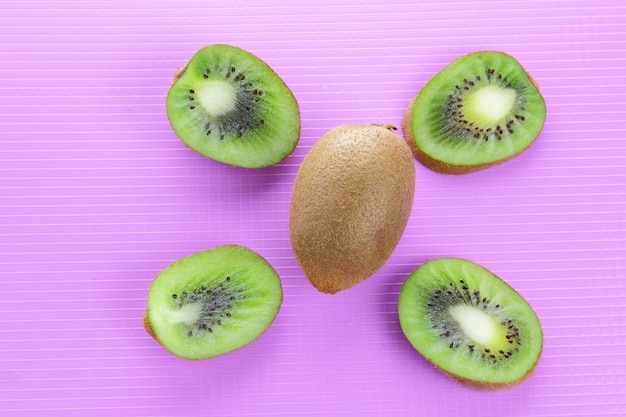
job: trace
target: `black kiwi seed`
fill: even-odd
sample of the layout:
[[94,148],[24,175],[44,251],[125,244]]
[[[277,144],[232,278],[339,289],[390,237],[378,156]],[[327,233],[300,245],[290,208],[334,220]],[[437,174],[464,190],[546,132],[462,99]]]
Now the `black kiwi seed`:
[[178,304],[179,308],[188,303],[202,303],[200,317],[194,325],[193,329],[189,329],[186,334],[190,338],[195,334],[212,333],[214,326],[222,326],[223,320],[232,318],[232,314],[224,310],[232,310],[235,303],[243,299],[243,289],[239,288],[230,288],[223,283],[231,281],[231,277],[227,276],[225,280],[211,289],[204,285],[198,288],[190,289],[184,291],[179,294],[172,294],[172,298],[178,300]]

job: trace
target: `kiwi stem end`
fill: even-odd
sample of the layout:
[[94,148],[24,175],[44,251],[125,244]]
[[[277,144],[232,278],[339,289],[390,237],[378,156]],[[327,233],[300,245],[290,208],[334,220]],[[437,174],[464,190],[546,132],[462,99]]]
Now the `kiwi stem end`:
[[178,68],[178,69],[174,75],[173,82],[172,80],[172,85],[176,83],[184,74],[186,71],[187,67],[186,65],[183,67]]

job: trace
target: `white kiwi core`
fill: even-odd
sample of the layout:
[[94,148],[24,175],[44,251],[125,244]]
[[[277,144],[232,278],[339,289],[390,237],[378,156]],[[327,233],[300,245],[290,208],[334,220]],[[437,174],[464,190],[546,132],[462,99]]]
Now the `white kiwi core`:
[[466,118],[483,126],[490,126],[494,125],[505,116],[510,113],[514,106],[517,94],[515,90],[511,88],[505,88],[493,85],[488,85],[471,92],[464,98],[464,113]]
[[448,312],[459,324],[465,336],[473,340],[478,344],[487,345],[495,341],[499,334],[498,323],[488,314],[474,307],[466,305],[458,305],[449,308]]
[[172,323],[181,323],[192,324],[196,322],[200,317],[202,309],[202,303],[198,302],[183,305],[180,309],[168,311],[167,315],[167,319]]
[[223,115],[235,109],[236,99],[236,91],[234,87],[226,81],[220,80],[210,80],[201,84],[196,90],[197,97],[201,105],[211,116],[218,117]]

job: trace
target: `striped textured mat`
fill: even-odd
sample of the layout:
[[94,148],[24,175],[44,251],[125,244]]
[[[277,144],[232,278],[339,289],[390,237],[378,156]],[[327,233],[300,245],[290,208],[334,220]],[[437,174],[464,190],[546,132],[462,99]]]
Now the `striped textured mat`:
[[[623,416],[626,407],[626,4],[617,0],[383,1],[256,1],[144,0],[76,1],[4,0],[0,5],[0,403],[0,415],[13,417],[318,416],[538,416]],[[498,50],[516,57],[538,83],[547,105],[547,120],[539,137],[525,153],[501,165],[463,176],[437,174],[415,161],[416,185],[413,209],[405,232],[386,265],[367,281],[333,296],[319,293],[308,282],[295,259],[289,239],[288,218],[291,193],[298,168],[313,145],[327,130],[344,123],[399,125],[411,99],[433,75],[459,56],[482,50]],[[533,376],[516,388],[495,392],[476,391],[448,379],[411,347],[398,324],[398,291],[411,271],[428,260],[443,257],[464,257],[485,266],[515,288],[533,306],[543,326],[544,352]],[[262,58],[280,75],[299,101],[302,124],[300,141],[290,157],[272,167],[254,170],[224,165],[193,152],[175,135],[166,115],[165,99],[174,75],[201,47],[217,43],[236,45]],[[245,245],[265,257],[280,275],[284,291],[283,306],[271,327],[254,344],[208,361],[188,361],[175,357],[147,335],[142,325],[149,287],[156,274],[172,262],[193,253],[227,243]]]

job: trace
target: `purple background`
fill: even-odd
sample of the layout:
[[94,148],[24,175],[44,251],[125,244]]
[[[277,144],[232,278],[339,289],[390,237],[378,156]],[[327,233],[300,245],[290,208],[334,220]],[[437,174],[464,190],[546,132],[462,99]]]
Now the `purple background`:
[[[614,416],[626,414],[626,5],[620,1],[428,1],[358,2],[349,0],[236,2],[134,0],[99,2],[4,0],[0,5],[0,373],[0,414],[4,416],[319,416]],[[541,86],[549,110],[542,135],[526,153],[504,165],[460,178],[435,174],[418,165],[415,202],[407,232],[386,266],[368,281],[335,297],[318,293],[307,282],[292,255],[287,226],[290,193],[299,164],[319,137],[340,123],[401,123],[402,113],[414,93],[445,64],[466,53],[493,48],[516,56]],[[411,348],[399,328],[396,310],[398,291],[409,273],[427,259],[455,255],[476,261],[502,277],[530,301],[544,325],[545,352],[533,378],[514,389],[493,393],[476,392],[448,380]],[[232,168],[206,159],[185,148],[172,131],[165,114],[164,99],[173,75],[201,46],[221,42],[248,49],[269,63],[293,89],[302,110],[302,136],[295,153],[280,165],[257,171]],[[180,257],[225,243],[245,244],[267,258],[282,276],[285,302],[273,326],[251,346],[210,361],[188,362],[173,357],[143,332],[141,324],[149,284],[158,271]]]

